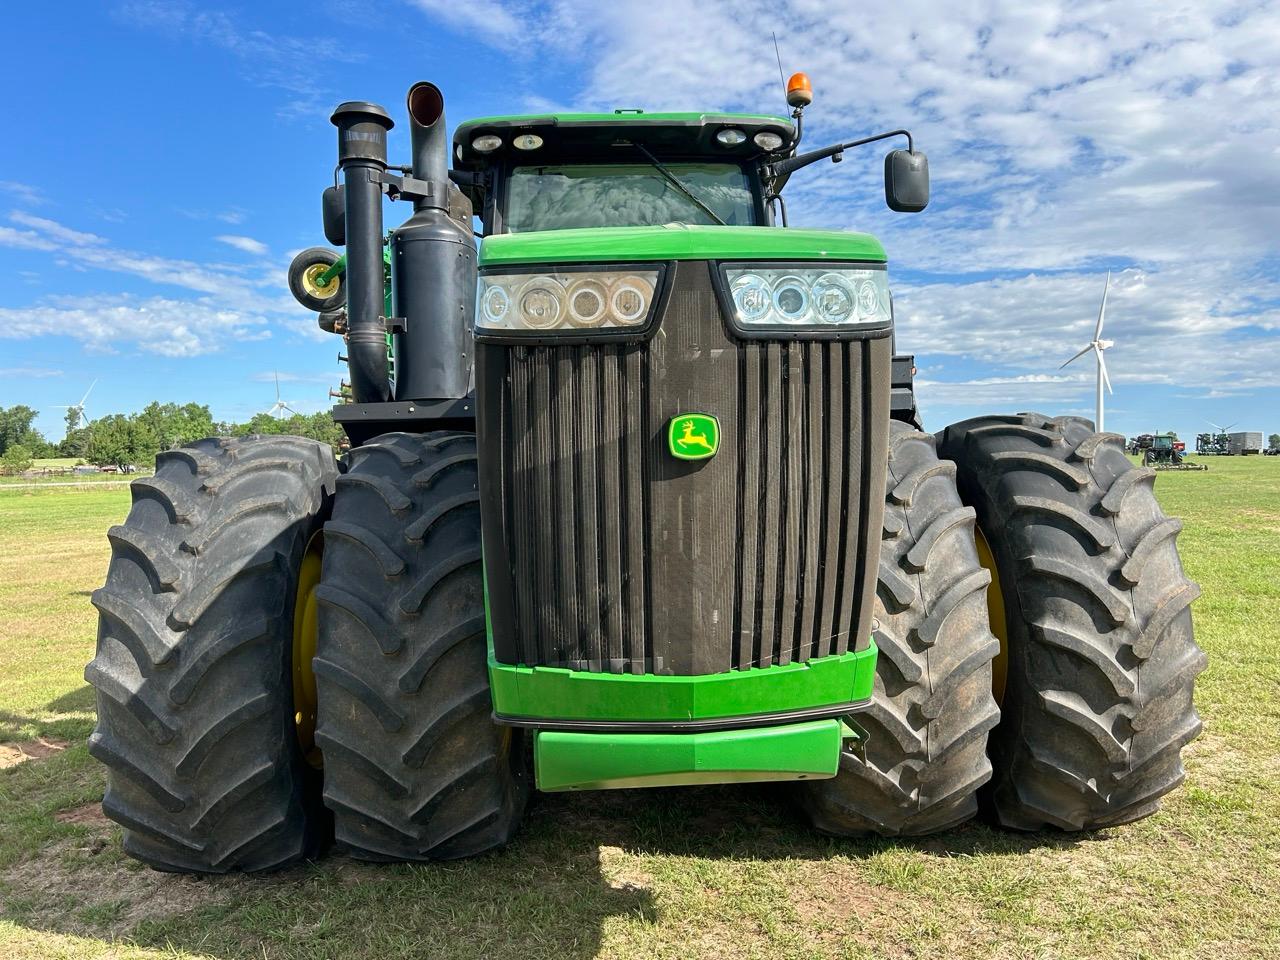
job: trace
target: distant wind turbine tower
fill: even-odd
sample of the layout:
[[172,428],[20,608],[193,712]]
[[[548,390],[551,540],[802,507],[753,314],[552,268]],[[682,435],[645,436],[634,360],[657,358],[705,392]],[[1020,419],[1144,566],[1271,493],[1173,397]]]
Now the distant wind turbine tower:
[[55,405],[55,408],[68,410],[74,412],[74,426],[69,420],[69,430],[79,429],[82,426],[87,425],[88,419],[85,415],[85,408],[88,397],[98,380],[95,378],[78,404],[70,405]]
[[290,414],[295,414],[298,412],[289,406],[288,402],[282,400],[280,391],[278,373],[277,371],[275,378],[276,401],[268,410],[264,411],[265,414],[273,416],[282,420],[286,411]]
[[1104,384],[1108,393],[1114,393],[1108,376],[1104,358],[1104,351],[1114,345],[1114,341],[1101,339],[1104,322],[1110,275],[1108,271],[1100,309],[1092,340],[1081,350],[1061,365],[1060,370],[1091,351],[1093,351],[1096,361],[1096,418],[1095,429],[1099,432],[1104,431],[1104,400],[1103,388]]

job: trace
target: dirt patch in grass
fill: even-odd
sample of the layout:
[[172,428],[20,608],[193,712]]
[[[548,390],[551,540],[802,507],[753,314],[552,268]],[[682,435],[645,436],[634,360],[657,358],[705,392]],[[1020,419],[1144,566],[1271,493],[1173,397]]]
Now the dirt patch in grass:
[[3,873],[8,905],[6,918],[31,928],[53,930],[65,935],[121,937],[142,921],[167,918],[226,902],[234,894],[229,881],[223,878],[207,878],[172,875],[141,868],[130,862],[111,862],[108,845],[99,836],[57,843],[45,848],[40,856],[13,866]]
[[68,741],[51,737],[40,737],[27,741],[0,744],[0,769],[6,769],[33,760],[40,760],[61,752],[70,745]]
[[56,813],[54,818],[59,822],[106,828],[110,828],[112,822],[103,814],[100,802],[96,802]]

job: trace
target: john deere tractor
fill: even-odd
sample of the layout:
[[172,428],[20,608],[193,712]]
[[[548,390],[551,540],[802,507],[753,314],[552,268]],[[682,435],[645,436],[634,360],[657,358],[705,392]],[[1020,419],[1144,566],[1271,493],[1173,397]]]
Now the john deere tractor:
[[[160,455],[155,476],[134,481],[130,515],[114,529],[95,658],[86,670],[99,706],[89,750],[109,768],[104,811],[123,826],[126,851],[162,871],[269,870],[310,855],[329,839],[364,860],[427,860],[477,855],[514,837],[531,792],[785,780],[816,828],[837,835],[915,836],[956,827],[983,806],[1013,830],[1092,830],[1146,817],[1184,777],[1179,751],[1201,730],[1191,691],[1205,658],[1194,642],[1189,607],[1199,591],[1184,575],[1174,543],[1181,524],[1164,516],[1152,495],[1153,472],[1126,459],[1123,438],[1073,417],[991,414],[923,433],[914,401],[912,356],[894,354],[894,314],[883,247],[870,235],[789,228],[783,188],[800,169],[874,141],[903,140],[884,160],[886,203],[895,211],[922,212],[929,197],[927,161],[905,130],[799,151],[809,82],[798,74],[789,85],[790,116],[639,112],[490,117],[461,123],[448,142],[441,91],[421,82],[407,93],[411,164],[387,164],[388,111],[367,101],[337,107],[339,176],[323,197],[325,237],[344,251],[307,250],[290,271],[294,291],[345,344],[350,401],[335,408],[352,447],[339,461],[327,446],[295,437],[208,439]],[[401,226],[383,229],[388,199],[414,207]]]

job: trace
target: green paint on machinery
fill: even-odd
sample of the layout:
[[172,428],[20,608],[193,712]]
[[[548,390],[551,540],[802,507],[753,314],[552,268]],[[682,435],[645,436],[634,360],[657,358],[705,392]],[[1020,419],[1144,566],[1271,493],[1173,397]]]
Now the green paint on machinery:
[[[360,860],[431,861],[480,855],[515,836],[531,792],[778,781],[817,830],[840,836],[914,837],[955,828],[977,813],[981,788],[998,823],[1022,831],[1100,829],[1148,815],[1183,775],[1177,753],[1198,729],[1190,688],[1203,664],[1187,610],[1198,589],[1182,575],[1170,521],[1116,438],[1077,418],[998,413],[925,433],[914,397],[914,356],[895,353],[895,316],[885,249],[871,234],[791,227],[784,192],[801,170],[883,142],[883,196],[891,211],[919,214],[929,203],[928,160],[905,128],[802,150],[810,79],[797,73],[785,84],[788,113],[642,112],[483,117],[448,130],[441,89],[419,82],[406,95],[409,157],[387,157],[393,115],[375,103],[348,100],[333,110],[338,170],[320,198],[325,246],[298,253],[287,272],[291,293],[335,337],[346,372],[333,413],[350,443],[343,453],[299,437],[210,438],[158,456],[155,476],[137,480],[130,517],[113,529],[96,656],[85,676],[97,690],[97,723],[88,750],[108,767],[104,812],[122,825],[124,851],[166,872],[270,871],[314,856],[330,842]],[[547,805],[543,820],[579,817],[583,805]],[[1163,671],[1153,702],[1143,664],[1154,656]]]

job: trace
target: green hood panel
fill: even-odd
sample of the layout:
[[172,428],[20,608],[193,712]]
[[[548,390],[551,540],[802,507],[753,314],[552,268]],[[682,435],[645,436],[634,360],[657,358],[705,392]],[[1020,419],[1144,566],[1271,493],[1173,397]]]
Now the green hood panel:
[[511,264],[691,260],[712,260],[885,261],[885,252],[878,240],[868,234],[772,227],[747,227],[670,224],[664,226],[591,228],[496,235],[483,239],[478,260],[483,268]]

